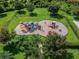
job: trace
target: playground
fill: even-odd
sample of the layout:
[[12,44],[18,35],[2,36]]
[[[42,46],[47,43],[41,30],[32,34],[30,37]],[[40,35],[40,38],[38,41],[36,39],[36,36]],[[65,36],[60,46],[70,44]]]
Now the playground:
[[15,29],[16,34],[19,35],[29,35],[38,34],[44,36],[46,36],[50,34],[58,34],[62,36],[66,36],[68,32],[67,28],[64,26],[65,25],[61,23],[56,21],[46,20],[42,20],[44,21],[36,22],[27,22],[29,23],[25,22],[20,22]]

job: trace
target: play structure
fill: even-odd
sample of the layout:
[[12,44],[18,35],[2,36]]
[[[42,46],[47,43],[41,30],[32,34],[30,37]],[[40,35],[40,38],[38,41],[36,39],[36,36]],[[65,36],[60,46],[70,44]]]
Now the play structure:
[[15,29],[16,34],[19,35],[29,35],[38,34],[44,36],[46,36],[50,34],[55,34],[56,33],[63,36],[67,35],[68,31],[66,27],[61,23],[56,21],[46,20],[38,22],[30,22],[26,23],[28,22],[24,23],[26,22],[19,23],[17,27]]

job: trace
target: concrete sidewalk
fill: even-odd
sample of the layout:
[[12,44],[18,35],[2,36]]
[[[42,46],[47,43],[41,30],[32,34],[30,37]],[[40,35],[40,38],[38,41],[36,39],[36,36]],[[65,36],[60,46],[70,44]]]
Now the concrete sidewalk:
[[77,20],[72,21],[75,23],[78,28],[79,28],[79,21]]

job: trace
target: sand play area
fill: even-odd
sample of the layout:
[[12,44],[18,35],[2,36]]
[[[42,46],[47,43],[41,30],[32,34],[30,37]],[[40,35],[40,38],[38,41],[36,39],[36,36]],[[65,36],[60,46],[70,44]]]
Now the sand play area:
[[66,27],[61,23],[56,21],[46,20],[38,22],[25,22],[19,23],[15,29],[16,34],[19,35],[29,35],[38,34],[43,36],[47,36],[47,35],[56,33],[63,36],[67,35],[68,31]]

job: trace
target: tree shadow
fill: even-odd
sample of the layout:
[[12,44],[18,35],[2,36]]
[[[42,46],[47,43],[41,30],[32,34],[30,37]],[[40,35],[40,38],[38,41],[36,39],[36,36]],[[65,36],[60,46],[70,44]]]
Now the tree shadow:
[[79,49],[79,44],[75,43],[77,44],[69,43],[65,43],[67,44],[63,47],[66,49]]
[[[46,55],[44,59],[70,59],[74,59],[74,58],[73,54],[66,51],[66,53],[64,53],[61,55],[62,54],[56,55],[52,55],[54,56],[51,55],[47,56]],[[49,57],[50,58],[48,58],[48,57]]]
[[8,14],[2,13],[1,15],[0,13],[0,18],[6,17],[7,15]]
[[79,45],[73,45],[69,46],[64,47],[66,48],[69,49],[79,49]]
[[66,53],[64,57],[63,55],[64,59],[74,59],[74,57],[72,53]]
[[14,10],[16,9],[12,8],[7,9],[5,12],[15,11]]
[[77,16],[73,18],[76,20],[79,20],[79,17]]
[[64,18],[64,16],[57,14],[50,14],[51,17],[60,19],[63,18]]
[[55,59],[74,59],[74,58],[72,53],[66,53],[60,56],[56,56]]
[[26,13],[26,11],[20,10],[16,12],[17,14],[21,15],[25,15]]
[[37,16],[37,13],[30,13],[30,16],[34,17],[32,16]]

